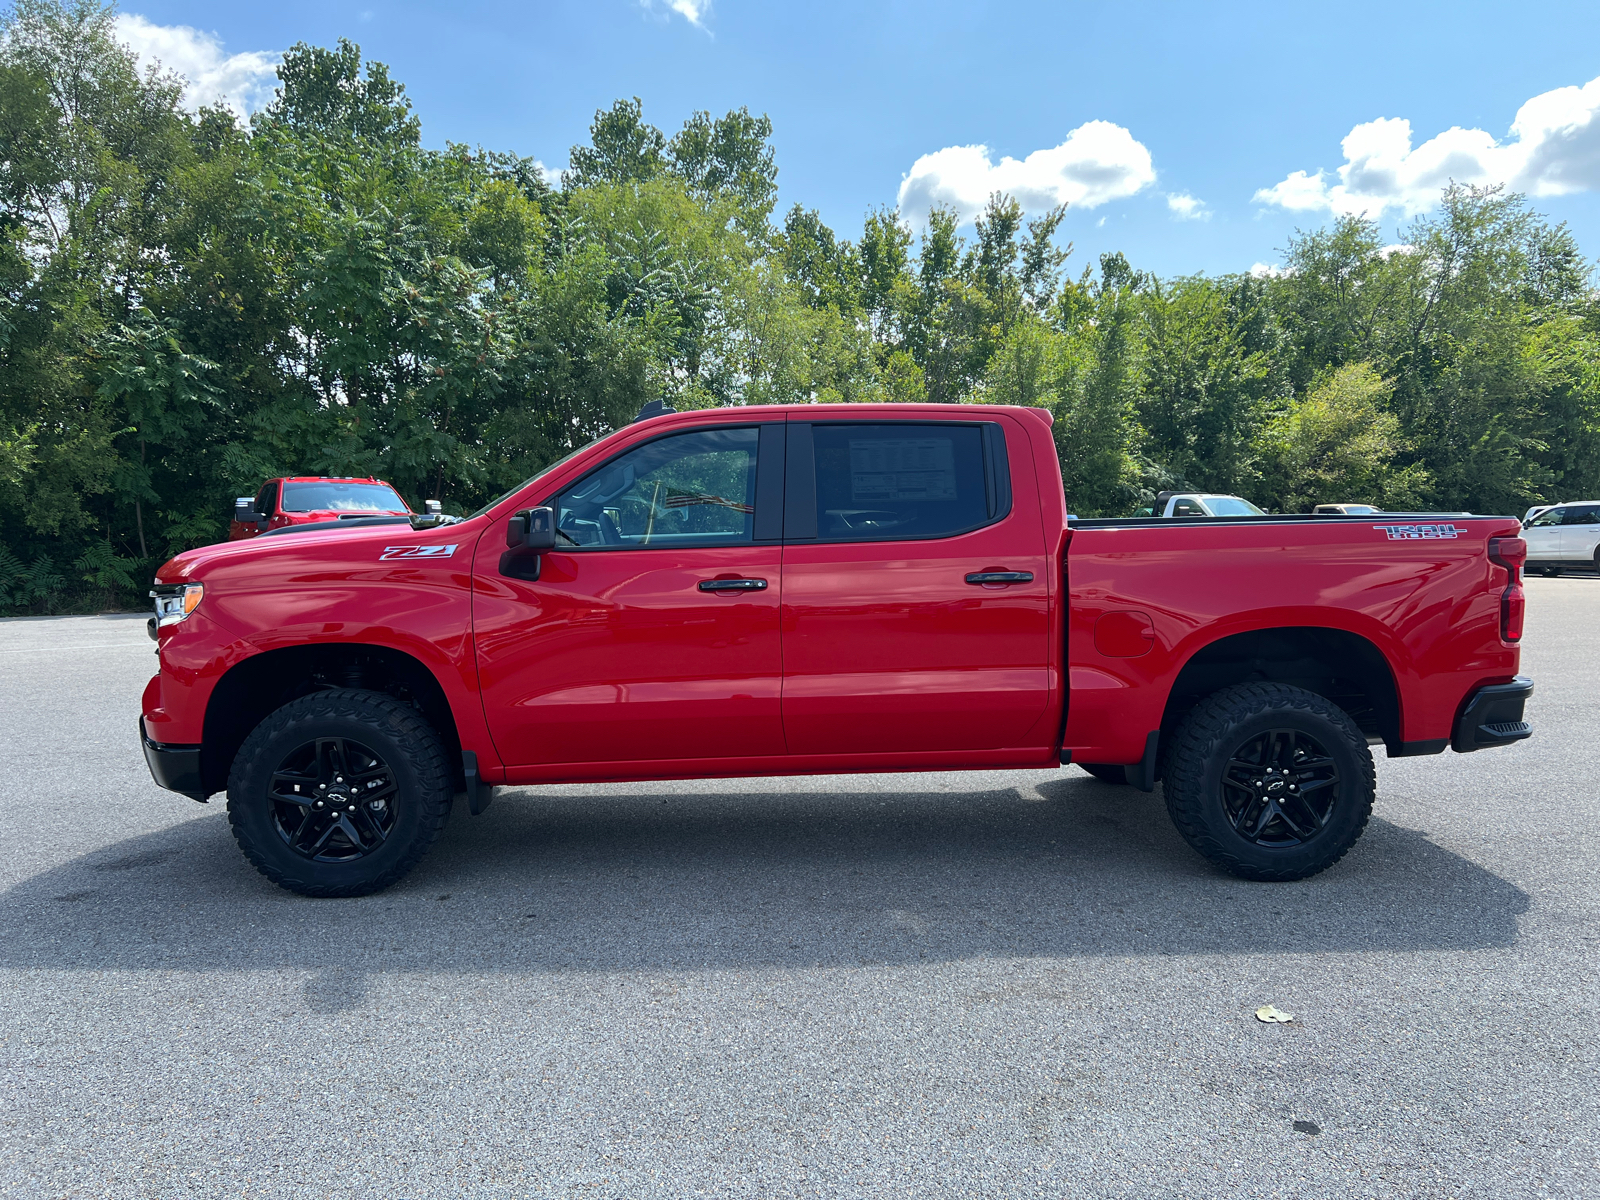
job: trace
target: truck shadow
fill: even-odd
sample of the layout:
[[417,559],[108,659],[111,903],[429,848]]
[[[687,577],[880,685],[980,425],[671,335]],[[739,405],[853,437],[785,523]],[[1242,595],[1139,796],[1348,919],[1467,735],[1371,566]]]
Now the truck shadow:
[[324,1012],[360,1005],[369,977],[392,972],[592,972],[916,964],[987,957],[1161,956],[1485,949],[1513,944],[1529,897],[1515,886],[1407,828],[1377,819],[1346,860],[1316,879],[1289,885],[1250,884],[1215,872],[1180,841],[1156,796],[1073,777],[1030,788],[938,793],[897,792],[646,794],[642,788],[502,792],[491,812],[475,820],[458,811],[438,846],[413,875],[386,893],[356,900],[310,901],[273,888],[244,863],[217,809],[171,828],[107,847],[29,879],[0,896],[0,966],[48,970],[313,971],[307,1003]]

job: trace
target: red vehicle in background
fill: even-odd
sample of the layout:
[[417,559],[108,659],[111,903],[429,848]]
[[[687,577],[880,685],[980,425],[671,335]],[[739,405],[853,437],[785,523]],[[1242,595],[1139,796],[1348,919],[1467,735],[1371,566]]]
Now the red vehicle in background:
[[228,541],[243,540],[282,528],[343,520],[391,517],[408,518],[413,512],[391,484],[376,478],[307,476],[277,478],[268,481],[254,497],[241,497],[236,500]]

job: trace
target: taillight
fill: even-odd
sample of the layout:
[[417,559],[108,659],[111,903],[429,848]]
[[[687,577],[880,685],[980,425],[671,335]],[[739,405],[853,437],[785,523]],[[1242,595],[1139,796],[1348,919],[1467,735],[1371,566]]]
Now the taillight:
[[1525,597],[1522,585],[1522,568],[1527,556],[1527,544],[1521,537],[1491,538],[1487,547],[1491,561],[1508,570],[1508,584],[1501,596],[1500,614],[1502,639],[1507,642],[1519,642],[1522,635],[1525,609]]

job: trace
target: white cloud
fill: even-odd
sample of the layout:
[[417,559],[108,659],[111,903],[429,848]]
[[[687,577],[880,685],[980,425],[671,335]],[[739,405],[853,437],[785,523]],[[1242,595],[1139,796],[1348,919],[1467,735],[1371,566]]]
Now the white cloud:
[[1021,161],[1006,156],[995,164],[986,145],[952,146],[918,158],[900,186],[898,202],[902,216],[917,226],[924,224],[932,207],[940,205],[957,210],[963,223],[982,212],[991,193],[998,191],[1012,195],[1027,211],[1039,213],[1064,202],[1087,209],[1134,194],[1155,181],[1150,152],[1125,128],[1097,119],[1073,129],[1059,146],[1035,151]]
[[1503,143],[1484,130],[1454,127],[1413,148],[1411,124],[1403,118],[1382,118],[1355,126],[1342,143],[1345,161],[1334,173],[1298,171],[1255,194],[1255,201],[1298,211],[1327,211],[1378,218],[1389,208],[1413,216],[1431,209],[1449,182],[1478,185],[1503,184],[1513,190],[1544,197],[1600,188],[1600,77],[1581,87],[1562,87],[1534,97],[1521,106]]
[[186,80],[184,102],[192,108],[221,103],[243,117],[267,104],[276,85],[276,68],[282,56],[276,53],[252,51],[226,55],[217,36],[188,26],[160,26],[137,14],[123,13],[116,17],[117,36],[133,50],[143,65],[159,64],[165,70],[176,72]]
[[682,17],[693,26],[704,29],[704,18],[710,15],[711,0],[640,0],[640,4],[646,11],[655,12],[659,8],[663,8]]
[[1195,220],[1210,221],[1212,214],[1205,206],[1204,202],[1186,193],[1171,193],[1166,196],[1167,206],[1178,220]]
[[1281,268],[1278,263],[1269,264],[1258,261],[1252,265],[1249,271],[1250,276],[1259,279],[1284,277],[1292,273],[1289,269]]

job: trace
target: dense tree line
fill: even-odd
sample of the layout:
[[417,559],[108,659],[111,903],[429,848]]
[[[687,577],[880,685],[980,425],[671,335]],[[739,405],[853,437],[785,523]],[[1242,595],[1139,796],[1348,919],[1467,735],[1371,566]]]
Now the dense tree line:
[[996,195],[969,238],[940,210],[916,236],[888,209],[868,214],[859,240],[842,239],[803,206],[775,219],[776,171],[769,121],[745,112],[695,114],[671,137],[646,122],[637,99],[601,111],[556,188],[531,160],[456,144],[428,151],[404,88],[348,42],[287,52],[275,101],[246,124],[219,107],[186,112],[177,78],[139,70],[98,0],[18,0],[0,24],[0,612],[40,612],[137,602],[152,568],[171,553],[224,536],[230,500],[281,473],[378,474],[409,497],[464,512],[662,397],[679,407],[793,402],[904,401],[1019,403],[1051,409],[1071,507],[1081,514],[1126,514],[1168,485],[1236,492],[1284,512],[1327,499],[1505,512],[1553,498],[1600,494],[1600,308],[1575,240],[1512,195],[1455,187],[1393,247],[1374,223],[1350,218],[1293,239],[1281,274],[1156,279],[1114,254],[1075,275],[1056,239],[1061,210],[1028,220],[1015,200]]

